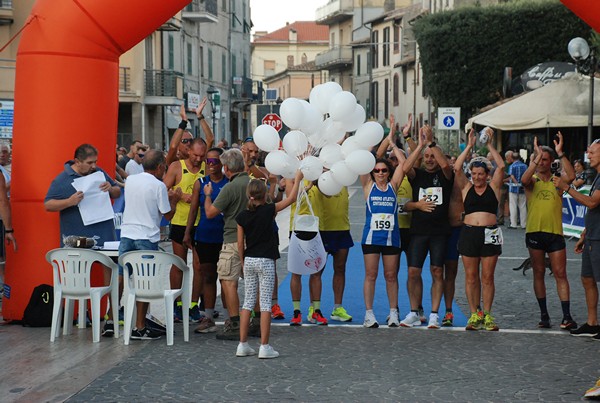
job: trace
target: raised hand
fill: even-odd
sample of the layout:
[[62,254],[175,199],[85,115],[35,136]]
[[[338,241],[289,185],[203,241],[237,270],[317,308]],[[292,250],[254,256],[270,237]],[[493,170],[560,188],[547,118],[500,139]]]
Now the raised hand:
[[563,153],[563,146],[564,142],[562,133],[559,130],[556,135],[558,138],[558,142],[556,139],[553,141],[555,146],[555,149],[558,155],[562,155]]

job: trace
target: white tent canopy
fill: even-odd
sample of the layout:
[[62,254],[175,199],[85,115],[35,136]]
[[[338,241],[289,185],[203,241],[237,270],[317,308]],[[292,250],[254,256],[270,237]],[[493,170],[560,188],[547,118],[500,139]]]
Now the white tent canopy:
[[[467,131],[475,124],[482,126],[487,126],[504,131],[549,128],[574,127],[584,127],[588,126],[590,80],[588,76],[576,74],[553,82],[469,119],[466,127]],[[600,125],[600,79],[594,79],[594,121],[596,125]]]

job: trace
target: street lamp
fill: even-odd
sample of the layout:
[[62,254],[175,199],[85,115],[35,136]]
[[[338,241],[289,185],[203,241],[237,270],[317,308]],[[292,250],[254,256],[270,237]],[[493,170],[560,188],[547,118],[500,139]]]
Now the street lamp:
[[210,85],[206,91],[209,96],[209,99],[211,104],[212,118],[212,127],[213,135],[215,135],[216,125],[216,110],[213,95],[219,92],[214,86]]
[[583,74],[588,74],[590,77],[589,104],[588,127],[587,144],[591,144],[593,137],[593,126],[594,104],[594,79],[597,66],[597,62],[594,53],[594,48],[590,48],[586,40],[580,37],[578,37],[571,40],[568,45],[568,51],[570,55],[576,63],[578,71]]

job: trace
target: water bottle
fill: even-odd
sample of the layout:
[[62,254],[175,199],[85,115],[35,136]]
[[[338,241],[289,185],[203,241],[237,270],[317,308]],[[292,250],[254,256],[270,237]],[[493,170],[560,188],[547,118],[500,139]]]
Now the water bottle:
[[489,129],[489,127],[486,127],[480,131],[479,134],[480,134],[479,139],[480,143],[486,145],[489,139],[489,136],[487,132],[487,129]]

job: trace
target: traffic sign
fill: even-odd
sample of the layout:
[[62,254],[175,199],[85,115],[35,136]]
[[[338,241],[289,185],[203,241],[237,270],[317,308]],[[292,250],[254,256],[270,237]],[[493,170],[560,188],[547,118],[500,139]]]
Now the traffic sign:
[[266,124],[271,126],[277,130],[279,132],[282,128],[283,126],[282,121],[278,114],[274,113],[268,113],[262,120],[262,124]]
[[460,130],[460,108],[438,108],[438,129],[443,130]]

